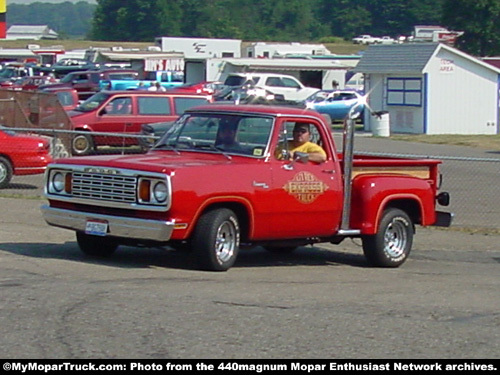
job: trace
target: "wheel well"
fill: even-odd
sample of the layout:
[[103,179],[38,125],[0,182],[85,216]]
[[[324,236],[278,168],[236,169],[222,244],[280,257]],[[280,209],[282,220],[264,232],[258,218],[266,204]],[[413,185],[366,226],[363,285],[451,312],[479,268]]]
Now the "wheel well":
[[417,201],[409,199],[398,199],[389,202],[384,209],[391,208],[396,208],[400,209],[408,214],[412,220],[414,224],[420,224],[422,220],[422,214],[420,206]]
[[13,164],[12,161],[8,155],[2,154],[0,152],[0,157],[1,157],[7,160],[11,165]]
[[221,203],[216,203],[206,207],[203,213],[217,209],[226,208],[232,210],[237,216],[240,227],[240,237],[242,242],[246,242],[249,236],[250,224],[249,214],[247,208],[243,204],[236,202],[219,202]]

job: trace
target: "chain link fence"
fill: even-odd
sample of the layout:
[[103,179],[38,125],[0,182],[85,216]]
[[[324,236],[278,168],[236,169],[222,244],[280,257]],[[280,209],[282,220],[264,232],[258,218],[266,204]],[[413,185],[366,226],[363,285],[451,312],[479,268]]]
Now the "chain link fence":
[[[443,176],[441,191],[448,191],[451,196],[451,205],[440,209],[455,213],[454,227],[500,232],[500,200],[498,196],[500,190],[498,186],[500,174],[500,151],[492,152],[492,158],[449,155],[431,155],[423,153],[393,153],[375,152],[368,147],[366,140],[355,147],[358,154],[380,156],[441,159],[443,162],[440,169]],[[72,140],[82,132],[70,132],[70,121],[62,107],[58,108],[58,104],[52,94],[38,95],[36,99],[32,96],[15,94],[10,97],[0,97],[0,125],[7,127],[16,132],[36,134],[51,140],[51,153],[54,159],[68,156]],[[21,200],[19,204],[39,204],[43,197],[43,174],[22,176],[14,176],[8,185],[0,191],[0,202],[2,197],[37,198]],[[101,136],[109,137],[111,146],[97,147],[96,154],[128,154],[145,152],[144,148],[139,146],[140,136],[125,136],[108,133]],[[377,143],[378,139],[372,139],[371,143]]]

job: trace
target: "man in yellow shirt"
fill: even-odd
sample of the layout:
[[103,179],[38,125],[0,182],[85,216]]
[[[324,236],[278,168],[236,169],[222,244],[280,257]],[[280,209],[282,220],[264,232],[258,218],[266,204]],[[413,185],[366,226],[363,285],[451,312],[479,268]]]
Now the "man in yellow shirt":
[[[309,154],[309,160],[316,163],[321,163],[326,161],[327,156],[325,152],[322,147],[310,141],[311,134],[310,131],[310,125],[306,123],[296,123],[293,130],[293,141],[288,142],[288,150],[290,154],[290,158],[293,159],[295,152],[300,152]],[[279,147],[276,152],[276,156],[280,159],[282,159],[281,149]]]

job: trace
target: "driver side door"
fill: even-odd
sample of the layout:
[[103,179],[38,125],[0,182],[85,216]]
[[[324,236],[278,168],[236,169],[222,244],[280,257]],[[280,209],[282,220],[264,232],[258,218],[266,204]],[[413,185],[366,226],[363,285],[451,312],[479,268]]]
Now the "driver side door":
[[[282,238],[303,238],[313,236],[327,236],[337,231],[340,222],[342,207],[342,177],[338,162],[332,150],[329,139],[321,125],[311,120],[281,118],[280,123],[280,133],[271,155],[272,175],[273,212],[275,213],[272,224],[274,234]],[[293,126],[299,122],[305,122],[310,126],[312,135],[311,141],[322,146],[327,154],[327,160],[322,163],[281,160],[280,154],[286,142],[290,142]]]

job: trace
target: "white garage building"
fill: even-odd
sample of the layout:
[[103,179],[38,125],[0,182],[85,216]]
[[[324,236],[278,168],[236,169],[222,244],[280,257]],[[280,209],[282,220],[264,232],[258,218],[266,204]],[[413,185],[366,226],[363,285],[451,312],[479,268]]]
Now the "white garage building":
[[[495,67],[447,45],[435,43],[414,43],[393,45],[371,45],[364,53],[354,71],[365,74],[365,92],[369,93],[368,102],[373,111],[387,111],[389,116],[390,129],[392,133],[437,134],[500,134],[500,69]],[[370,130],[379,125],[380,120],[369,111],[365,111],[365,130]]]

